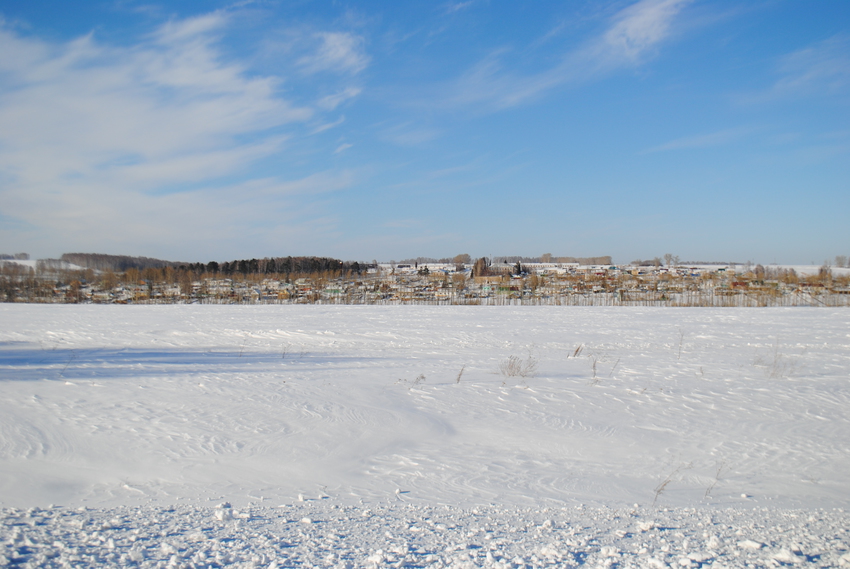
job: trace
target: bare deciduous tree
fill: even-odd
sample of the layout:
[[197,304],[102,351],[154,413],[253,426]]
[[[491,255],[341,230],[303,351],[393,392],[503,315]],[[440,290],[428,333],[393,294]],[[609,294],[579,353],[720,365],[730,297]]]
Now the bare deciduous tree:
[[669,267],[679,265],[680,261],[679,256],[671,254],[672,253],[668,253],[664,255],[665,264]]

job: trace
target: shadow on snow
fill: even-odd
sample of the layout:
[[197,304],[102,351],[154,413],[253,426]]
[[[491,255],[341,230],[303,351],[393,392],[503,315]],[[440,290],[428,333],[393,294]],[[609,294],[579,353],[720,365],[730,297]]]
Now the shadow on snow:
[[268,371],[280,370],[281,364],[329,365],[334,367],[354,362],[363,363],[364,358],[326,354],[283,355],[279,352],[196,350],[176,348],[143,349],[127,348],[91,348],[87,349],[45,348],[39,345],[25,342],[0,342],[0,381],[66,380],[77,379],[116,379],[146,376],[161,376],[194,375],[200,373],[221,373],[245,371],[245,366],[251,366],[251,371],[266,371],[252,366],[263,363]]

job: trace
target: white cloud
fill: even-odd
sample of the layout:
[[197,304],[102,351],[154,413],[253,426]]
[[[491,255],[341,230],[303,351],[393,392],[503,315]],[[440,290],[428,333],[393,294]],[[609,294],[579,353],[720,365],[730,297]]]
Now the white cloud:
[[298,60],[298,64],[309,73],[315,73],[323,71],[331,71],[355,74],[363,70],[369,64],[369,58],[365,52],[363,38],[350,33],[340,32],[323,32],[314,34],[314,38],[319,41],[319,45],[314,53],[304,56]]
[[[247,78],[242,68],[220,62],[218,55],[204,37],[190,36],[184,31],[160,37],[177,37],[180,41],[170,44],[143,44],[128,50],[97,46],[91,36],[57,47],[30,42],[29,66],[2,81],[15,87],[0,95],[0,139],[3,145],[0,166],[19,166],[28,154],[40,162],[73,162],[78,170],[96,170],[122,157],[144,162],[213,149],[241,151],[233,139],[237,135],[262,133],[270,128],[309,118],[312,112],[305,108],[297,108],[276,95],[276,78]],[[12,34],[4,30],[1,34],[7,38]],[[16,159],[10,164],[10,150]]]
[[320,217],[326,233],[334,230],[325,213],[314,208],[310,199],[349,188],[356,176],[352,171],[318,173],[300,179],[283,181],[275,178],[256,179],[236,184],[154,196],[139,192],[118,191],[109,181],[76,180],[66,184],[66,190],[51,196],[49,188],[41,188],[37,195],[17,195],[16,207],[37,208],[41,218],[31,230],[0,228],[0,241],[13,244],[19,239],[26,239],[26,250],[32,251],[32,247],[55,249],[57,242],[64,248],[94,251],[149,255],[192,261],[207,257],[220,260],[241,255],[261,255],[283,239],[289,247],[318,246],[317,235],[311,228]]
[[[218,12],[203,17],[170,21],[132,47],[118,47],[100,43],[93,34],[62,44],[21,36],[0,24],[0,135],[0,237],[9,244],[25,239],[45,249],[60,246],[98,250],[106,244],[192,242],[255,231],[254,223],[288,223],[287,235],[292,236],[309,218],[297,216],[306,205],[293,203],[293,195],[315,195],[350,185],[352,175],[329,173],[286,182],[272,179],[222,186],[221,178],[237,175],[256,161],[284,151],[289,143],[289,135],[282,131],[287,125],[312,119],[316,111],[289,102],[279,94],[280,78],[252,74],[240,63],[223,59],[217,38],[228,26],[227,16]],[[349,89],[338,96],[355,96]]]
[[673,19],[690,0],[643,0],[624,9],[615,16],[613,26],[603,35],[603,42],[609,55],[616,58],[621,58],[631,61],[637,61],[649,51],[669,36]]
[[353,146],[353,144],[349,143],[344,143],[340,145],[339,145],[334,152],[336,154],[340,153],[344,151]]

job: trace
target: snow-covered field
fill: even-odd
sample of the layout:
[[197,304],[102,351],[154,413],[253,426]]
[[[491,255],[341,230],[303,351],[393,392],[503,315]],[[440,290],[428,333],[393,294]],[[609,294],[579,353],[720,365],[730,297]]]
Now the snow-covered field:
[[[498,307],[149,306],[0,305],[0,564],[64,565],[309,566],[598,566],[850,566],[850,338],[850,312],[845,309],[705,309]],[[527,376],[501,373],[512,365]]]

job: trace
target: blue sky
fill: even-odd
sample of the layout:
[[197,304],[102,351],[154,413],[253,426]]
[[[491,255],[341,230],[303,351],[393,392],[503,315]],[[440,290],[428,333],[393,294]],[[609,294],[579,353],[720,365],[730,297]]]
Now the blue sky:
[[189,1],[152,3],[123,0],[84,3],[6,0],[0,7],[0,252],[55,257],[64,252],[98,252],[197,261],[289,255],[320,255],[355,260],[472,255],[612,255],[617,263],[672,253],[684,259],[818,264],[850,250],[850,2],[652,0],[599,2],[435,2]]

